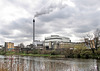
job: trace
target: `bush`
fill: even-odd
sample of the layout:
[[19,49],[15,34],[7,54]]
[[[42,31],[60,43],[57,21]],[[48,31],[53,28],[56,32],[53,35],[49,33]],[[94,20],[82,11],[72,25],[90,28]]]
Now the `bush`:
[[36,49],[34,49],[33,51],[32,49],[32,54],[40,54],[40,50]]
[[90,58],[90,57],[92,54],[92,52],[90,51],[82,51],[80,54],[81,57],[84,58]]
[[97,52],[96,50],[97,55],[100,55],[100,48],[98,48]]
[[60,55],[62,53],[60,51],[54,50],[52,52],[51,50],[51,55]]
[[73,52],[75,58],[80,58],[80,56],[82,49],[75,49]]
[[0,52],[0,55],[5,55],[6,54],[2,49]]
[[51,54],[51,50],[43,50],[42,49],[41,54]]
[[73,55],[73,50],[69,49],[65,49],[64,52],[65,57],[69,58],[69,57],[73,58],[74,54]]

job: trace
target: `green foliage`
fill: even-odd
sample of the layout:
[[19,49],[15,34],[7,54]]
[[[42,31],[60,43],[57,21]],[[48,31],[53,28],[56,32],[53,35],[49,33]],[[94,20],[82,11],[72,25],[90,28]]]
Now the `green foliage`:
[[98,54],[96,55],[100,55],[100,49],[99,47],[96,53]]
[[92,52],[88,50],[84,50],[86,51],[82,51],[80,54],[81,57],[84,58],[90,58],[90,57],[92,54]]
[[75,44],[74,47],[74,49],[86,49],[85,45],[83,44]]
[[42,49],[41,54],[51,54],[52,50],[43,50]]
[[33,49],[32,52],[32,54],[40,54],[42,52],[38,49]]
[[2,49],[0,52],[0,55],[5,55],[5,53]]
[[83,49],[75,49],[73,52],[75,58],[80,58],[80,54],[82,50]]
[[56,50],[52,50],[54,51],[51,51],[51,55],[60,55],[61,52]]
[[16,53],[13,51],[8,51],[7,50],[6,55],[14,55]]
[[[5,54],[5,52],[1,50],[0,53],[2,55],[6,54],[7,55],[14,55],[14,54],[18,55],[31,56],[41,56],[52,57],[64,57],[65,56],[67,58],[96,58],[100,59],[100,48],[97,49],[99,50],[95,50],[95,54],[92,53],[91,49],[86,49],[86,47],[84,47],[82,45],[78,45],[74,47],[76,48],[74,49],[66,48],[51,50],[46,50],[34,49],[28,52],[28,54],[25,52],[27,51],[25,51],[18,53],[17,53],[13,51],[7,51]],[[82,48],[80,48],[81,46],[82,46]],[[60,56],[60,55],[61,55],[62,56]]]

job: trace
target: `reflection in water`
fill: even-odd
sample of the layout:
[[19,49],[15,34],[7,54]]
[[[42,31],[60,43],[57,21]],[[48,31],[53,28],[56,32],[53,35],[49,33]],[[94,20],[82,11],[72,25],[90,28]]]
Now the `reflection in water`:
[[99,71],[100,67],[100,61],[93,59],[70,59],[72,58],[68,59],[54,59],[39,57],[35,57],[25,56],[21,57],[23,56],[0,56],[0,69],[7,69],[7,71]]

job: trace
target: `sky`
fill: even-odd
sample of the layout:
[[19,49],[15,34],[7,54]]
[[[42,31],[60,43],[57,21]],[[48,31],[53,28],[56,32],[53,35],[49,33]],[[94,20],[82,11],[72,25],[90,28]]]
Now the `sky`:
[[24,43],[26,45],[32,43],[32,23],[33,25],[32,21],[34,17],[35,19],[35,24],[36,30],[35,35],[36,35],[35,39],[38,40],[44,40],[46,36],[47,37],[51,35],[58,35],[68,37],[70,38],[72,42],[77,42],[82,41],[82,39],[87,33],[91,33],[92,32],[98,28],[100,28],[100,0],[0,0],[0,44],[4,45],[4,42],[14,42],[16,46],[17,45],[20,43]]

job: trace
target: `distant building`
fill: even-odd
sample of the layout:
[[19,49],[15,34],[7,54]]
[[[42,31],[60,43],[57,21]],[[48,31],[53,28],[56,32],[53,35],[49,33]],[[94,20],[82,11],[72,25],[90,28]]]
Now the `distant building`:
[[5,42],[5,50],[9,51],[13,51],[14,49],[14,43],[10,42]]
[[54,49],[59,48],[59,43],[70,43],[71,42],[70,38],[66,37],[64,37],[57,35],[51,35],[50,37],[46,37],[44,41],[44,45],[46,49]]
[[74,43],[60,43],[59,46],[61,48],[72,48],[73,50],[74,46],[74,45],[77,45]]
[[38,43],[36,49],[41,49],[42,51],[43,47],[43,43]]
[[26,48],[32,48],[36,47],[32,44],[28,45],[27,44]]
[[39,46],[43,45],[43,41],[37,40],[36,39],[34,43],[36,47]]
[[36,45],[34,46],[36,50],[37,49],[43,49],[43,41],[37,40],[35,40],[34,44]]
[[0,45],[0,50],[3,49],[3,45]]
[[14,51],[19,53],[21,51],[21,47],[17,46],[14,46]]

